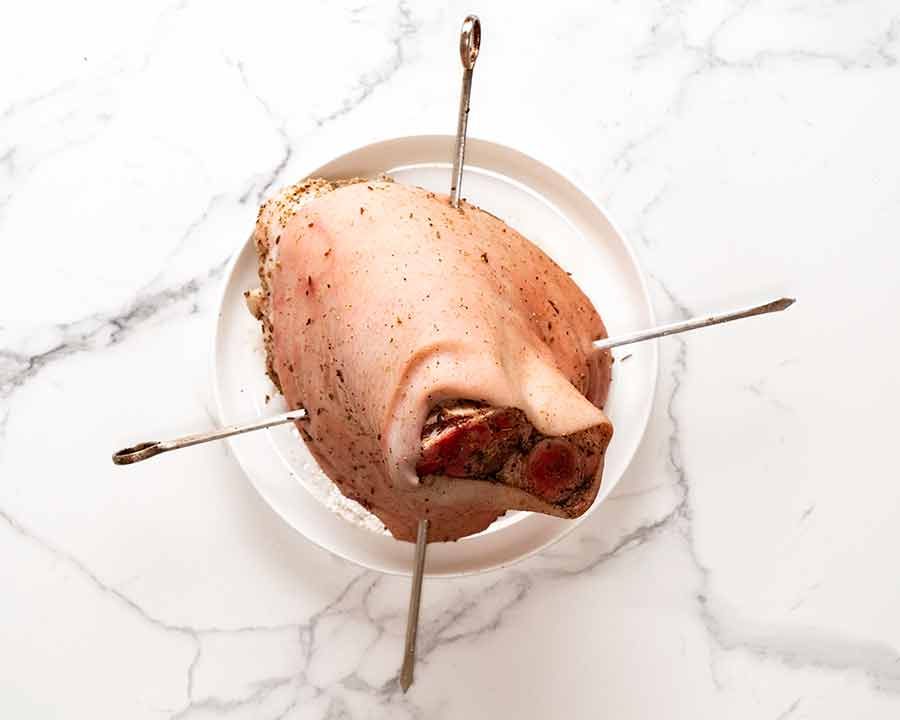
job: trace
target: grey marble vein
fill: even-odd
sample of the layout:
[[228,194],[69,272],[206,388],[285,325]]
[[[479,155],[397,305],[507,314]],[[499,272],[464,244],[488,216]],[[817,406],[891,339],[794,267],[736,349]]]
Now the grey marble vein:
[[[900,693],[900,652],[887,644],[851,640],[823,630],[810,629],[754,627],[742,622],[721,603],[710,601],[710,571],[699,559],[693,538],[690,487],[687,471],[681,459],[680,423],[677,410],[677,401],[686,369],[687,339],[672,338],[680,347],[672,369],[672,390],[666,410],[672,427],[669,444],[669,463],[683,492],[681,500],[672,513],[682,521],[678,525],[685,540],[685,544],[698,578],[697,599],[700,617],[711,640],[717,649],[725,651],[747,651],[761,658],[776,660],[789,667],[814,667],[820,669],[861,672],[877,690],[893,694]],[[682,316],[689,316],[689,311],[657,276],[656,281]],[[664,525],[667,517],[658,524]],[[712,668],[714,679],[717,672]]]
[[[406,610],[398,605],[388,615],[374,616],[369,608],[370,597],[385,577],[371,572],[364,572],[356,577],[325,607],[299,626],[300,639],[304,660],[298,672],[303,679],[302,686],[312,689],[317,697],[327,692],[334,713],[344,706],[335,689],[366,693],[381,706],[401,705],[412,718],[424,717],[409,696],[402,694],[399,685],[399,669],[381,685],[373,686],[359,675],[359,669],[369,653],[381,640],[385,634],[395,635],[387,626],[399,624]],[[423,618],[417,658],[420,667],[426,668],[431,657],[442,649],[473,638],[483,639],[501,627],[506,614],[525,600],[532,586],[532,580],[524,573],[507,574],[463,601],[461,605],[448,608],[435,617]],[[375,629],[375,636],[361,650],[357,667],[339,680],[337,687],[317,687],[308,676],[312,663],[321,661],[320,654],[329,652],[318,637],[324,622],[340,618],[345,622],[362,620]],[[501,602],[485,614],[485,600],[496,601],[499,595]],[[398,652],[402,638],[396,634]],[[471,626],[464,628],[459,626],[467,623]]]
[[[261,204],[275,184],[290,161],[293,154],[293,147],[283,119],[278,118],[267,101],[256,91],[250,85],[243,63],[239,61],[233,61],[233,65],[237,70],[243,85],[261,107],[271,123],[280,140],[282,147],[282,156],[273,168],[262,178],[260,187],[255,190],[256,203]],[[255,186],[260,183],[254,181],[240,196],[240,202],[245,203],[254,192]]]
[[727,16],[714,30],[702,45],[694,45],[687,41],[684,31],[679,25],[677,30],[682,49],[692,55],[699,64],[683,78],[672,105],[673,109],[681,110],[685,98],[693,81],[711,71],[719,69],[745,71],[761,70],[767,65],[784,62],[791,63],[829,63],[844,71],[855,70],[868,70],[895,66],[896,58],[887,49],[896,39],[900,18],[893,19],[873,44],[862,49],[855,56],[795,49],[789,50],[759,50],[748,59],[738,60],[725,58],[716,48],[717,40],[723,29],[736,20],[751,3],[745,2],[733,13]]
[[[452,609],[427,624],[422,634],[421,651],[417,648],[419,659],[427,662],[429,655],[445,647],[472,637],[481,637],[500,628],[504,617],[509,611],[521,604],[533,587],[533,580],[525,573],[512,571],[506,574],[497,581],[482,590],[474,597],[457,608]],[[497,597],[500,593],[511,590],[511,594],[505,596],[499,608],[471,629],[461,630],[455,627],[465,621],[472,614],[478,616],[483,607],[483,599]]]
[[87,580],[98,590],[104,594],[112,597],[142,620],[164,631],[180,634],[196,640],[196,629],[169,623],[150,614],[130,597],[104,582],[89,568],[79,559],[64,549],[40,537],[5,510],[0,509],[0,518],[13,532],[66,564]]
[[[46,109],[56,105],[69,108],[68,112],[56,115],[51,134],[30,136],[28,142],[12,141],[4,152],[10,188],[0,194],[0,223],[8,204],[14,194],[13,181],[20,187],[36,168],[58,155],[95,140],[115,117],[111,109],[84,109],[85,86],[108,82],[117,88],[116,96],[134,80],[135,76],[146,71],[165,33],[165,28],[171,17],[188,7],[188,0],[177,0],[162,10],[153,24],[145,47],[141,49],[139,64],[129,63],[126,56],[114,56],[105,60],[103,66],[90,76],[83,73],[58,83],[43,92],[12,102],[0,112],[0,139],[13,138],[12,123],[25,115],[34,120],[34,126],[39,127],[46,122]],[[81,112],[90,113],[87,131],[72,122]],[[14,165],[12,161],[18,155],[23,155],[22,159]],[[71,129],[73,125],[78,128],[73,137]]]
[[782,712],[778,716],[775,720],[786,720],[796,711],[799,706],[801,702],[802,698],[798,697],[795,701]]
[[[610,547],[602,547],[599,552],[593,548],[600,543],[597,539],[587,535],[579,539],[579,544],[583,551],[580,561],[573,567],[563,567],[555,566],[533,571],[536,574],[556,578],[566,578],[579,577],[593,572],[609,561],[616,558],[653,540],[677,518],[678,505],[660,518],[651,522],[642,524],[620,536]],[[547,553],[547,557],[552,557],[552,553]]]
[[340,696],[331,697],[322,720],[352,720],[352,715],[349,708],[344,700]]
[[284,720],[298,705],[300,701],[299,695],[299,691],[298,691],[282,712],[272,718],[272,720]]
[[821,586],[821,580],[810,585],[803,590],[800,597],[791,605],[790,612],[794,612],[798,609],[803,606],[810,595]]
[[195,674],[202,656],[202,645],[198,635],[194,633],[193,638],[195,646],[195,652],[186,672],[186,687],[185,694],[188,705],[193,702],[194,694]]
[[765,377],[755,382],[745,385],[744,389],[759,398],[769,403],[779,411],[791,413],[793,409],[783,402],[771,392],[767,388],[767,381]]
[[404,46],[405,42],[413,38],[417,31],[417,26],[413,19],[412,12],[405,0],[401,0],[397,5],[399,20],[395,34],[391,36],[390,40],[394,47],[394,53],[384,66],[359,77],[357,82],[357,86],[353,94],[344,100],[339,108],[327,115],[316,119],[316,125],[321,127],[353,111],[369,97],[380,87],[392,79],[404,64],[406,57]]
[[[166,271],[170,269],[173,260],[183,251],[190,241],[207,222],[216,209],[230,197],[225,193],[220,192],[212,194],[207,203],[194,219],[189,222],[171,249],[161,262],[159,271],[138,291],[138,296],[159,286],[164,279]],[[224,268],[228,258],[224,261],[219,261],[219,265],[214,266],[213,271],[218,267]]]
[[800,705],[800,701],[804,698],[798,698],[782,711],[778,716],[775,720],[787,720],[794,712]]
[[76,84],[75,80],[70,79],[57,84],[47,90],[27,98],[22,99],[8,104],[0,114],[0,121],[5,121],[18,114],[46,100],[56,97],[58,94],[70,89]]
[[900,16],[891,19],[883,30],[870,42],[853,54],[847,54],[796,49],[774,50],[760,49],[745,60],[733,60],[722,55],[717,46],[723,32],[735,24],[756,4],[754,0],[742,0],[716,24],[701,45],[689,43],[682,23],[681,10],[677,5],[663,5],[661,18],[651,26],[651,40],[636,54],[635,59],[638,64],[653,59],[668,48],[667,41],[672,37],[677,38],[679,50],[691,54],[700,64],[689,73],[689,77],[717,68],[745,70],[759,69],[764,65],[777,62],[829,62],[844,70],[862,69],[866,70],[897,65],[897,58],[889,49],[897,40],[900,29]]
[[[361,582],[368,580],[374,585],[379,579],[374,573],[365,572],[351,580],[331,603],[304,622],[272,626],[245,626],[233,628],[220,628],[212,626],[193,626],[171,623],[152,614],[125,593],[105,582],[79,559],[68,551],[40,537],[6,511],[0,508],[0,519],[13,532],[74,570],[100,592],[114,599],[141,621],[147,623],[161,631],[187,638],[196,646],[192,658],[185,671],[185,705],[172,715],[172,720],[188,718],[193,711],[204,710],[215,712],[226,712],[233,709],[259,704],[277,690],[291,685],[298,692],[306,683],[303,666],[294,674],[260,679],[254,683],[255,689],[247,695],[234,698],[207,697],[200,699],[195,698],[195,673],[203,657],[202,642],[204,637],[213,634],[229,636],[251,633],[288,631],[296,635],[301,646],[304,638],[314,638],[318,621],[335,612],[352,612],[352,608],[336,609],[352,590]],[[285,715],[297,704],[296,693],[292,701],[288,703],[281,716]],[[311,661],[314,647],[310,644],[306,649],[306,666]]]
[[[874,41],[854,55],[847,55],[800,50],[759,50],[747,60],[727,59],[715,47],[722,32],[740,19],[753,4],[755,0],[742,0],[720,20],[700,45],[690,43],[682,24],[682,7],[677,4],[662,4],[661,17],[651,25],[649,41],[637,51],[634,57],[635,70],[640,70],[645,64],[671,54],[686,54],[693,59],[692,67],[678,80],[673,96],[657,122],[639,135],[628,138],[610,160],[610,171],[604,181],[613,173],[628,174],[633,169],[637,152],[667,131],[671,117],[682,112],[687,97],[698,78],[705,78],[712,70],[743,71],[763,70],[768,65],[777,63],[824,62],[837,66],[841,70],[871,70],[894,67],[898,59],[889,49],[900,37],[900,17],[894,18]],[[615,195],[613,191],[608,194],[608,200]]]
[[187,9],[190,4],[190,0],[173,0],[175,1],[164,7],[154,21],[150,30],[148,42],[146,47],[142,49],[141,61],[137,68],[137,72],[145,72],[149,67],[165,34],[166,26],[172,19],[183,11]]
[[[362,596],[364,600],[373,590],[379,579],[375,573],[368,571],[364,571],[352,579],[333,600],[299,627],[299,636],[305,662],[304,667],[308,667],[317,649],[316,634],[319,621],[323,618],[334,615],[343,615],[353,611],[349,609],[341,607],[345,600],[359,585],[368,583]],[[359,606],[364,608],[364,602]]]
[[735,613],[701,594],[699,598],[704,623],[712,638],[722,650],[746,652],[766,660],[773,660],[792,668],[806,668],[859,673],[869,681],[875,690],[890,694],[900,694],[900,652],[886,642],[868,642],[850,639],[830,630],[792,626],[765,626],[740,619]]
[[[601,176],[601,180],[604,184],[609,183],[615,175],[624,176],[629,174],[635,166],[634,156],[649,143],[662,135],[666,128],[667,120],[663,120],[644,132],[632,137],[625,141],[621,148],[614,153],[608,164],[609,168],[607,172]],[[611,202],[617,192],[613,188],[605,197],[607,203]],[[650,244],[642,240],[646,246]]]
[[15,172],[15,155],[19,148],[12,146],[7,149],[0,157],[0,164],[10,176]]
[[9,412],[5,402],[0,408],[0,449],[2,449],[2,442],[5,438],[9,420]]
[[[99,314],[91,315],[80,320],[54,326],[52,337],[44,341],[47,346],[35,353],[16,351],[14,347],[29,344],[21,339],[14,342],[11,338],[0,335],[3,344],[0,348],[0,400],[8,401],[15,391],[37,375],[47,366],[73,354],[109,347],[124,340],[143,323],[159,314],[163,310],[171,306],[191,299],[212,281],[220,277],[227,261],[218,264],[208,271],[178,286],[138,295],[132,303],[120,313],[110,316]],[[195,312],[196,308],[192,306],[190,311]]]
[[[256,683],[256,689],[248,695],[230,699],[208,698],[190,702],[182,709],[170,716],[170,720],[185,720],[196,711],[207,711],[217,714],[223,714],[238,709],[247,707],[258,706],[275,692],[283,688],[292,686],[296,684],[296,678],[292,677],[272,678],[262,680]],[[288,703],[288,708],[296,702]],[[283,717],[287,709],[279,715]]]

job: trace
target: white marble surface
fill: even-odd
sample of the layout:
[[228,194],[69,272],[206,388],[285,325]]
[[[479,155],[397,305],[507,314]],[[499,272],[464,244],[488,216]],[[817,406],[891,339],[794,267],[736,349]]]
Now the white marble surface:
[[[5,9],[0,71],[0,718],[30,718],[894,718],[900,716],[900,487],[896,458],[900,281],[900,10],[895,2],[554,2],[550,14],[522,4],[212,3],[86,2],[18,3]],[[362,571],[314,547],[284,526],[255,493],[222,446],[207,446],[124,472],[109,463],[110,450],[144,435],[167,436],[209,424],[208,338],[222,266],[249,231],[260,197],[315,163],[380,135],[453,131],[459,78],[454,49],[460,17],[475,9],[486,25],[469,132],[533,153],[577,179],[602,202],[639,249],[664,320],[790,291],[801,300],[786,316],[669,340],[663,344],[659,396],[648,435],[616,495],[563,544],[509,571],[426,585],[418,681],[405,697],[396,686],[408,581]]]

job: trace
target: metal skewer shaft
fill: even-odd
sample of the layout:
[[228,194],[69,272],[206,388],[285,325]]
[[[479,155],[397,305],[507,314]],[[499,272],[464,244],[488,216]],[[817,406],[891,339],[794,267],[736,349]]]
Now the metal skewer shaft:
[[400,685],[404,694],[413,683],[417,634],[427,540],[429,521],[423,518],[418,524],[414,570],[408,612],[403,663],[400,675]]
[[450,202],[453,207],[458,207],[459,203],[465,159],[465,152],[468,114],[469,113],[471,89],[474,65],[478,55],[481,41],[481,28],[478,16],[468,15],[463,22],[460,38],[460,56],[464,71],[463,73],[452,175],[450,197]]
[[[145,460],[165,452],[266,428],[302,419],[307,416],[305,410],[299,409],[246,424],[229,426],[213,431],[185,436],[174,440],[142,443],[116,452],[112,457],[114,464],[125,465]],[[795,298],[782,298],[761,305],[704,316],[602,340],[594,343],[596,349],[604,350],[666,336],[764,314],[782,311],[794,304]],[[417,565],[419,560],[417,546]]]
[[593,347],[603,350],[647,340],[666,336],[764,314],[782,311],[788,308],[795,302],[795,298],[782,298],[771,302],[756,306],[691,319],[657,327],[595,342]]
[[[451,182],[450,203],[453,207],[459,207],[460,194],[465,161],[465,149],[473,70],[479,51],[481,39],[481,31],[480,22],[476,15],[468,15],[463,22],[460,36],[459,49],[463,71],[456,139]],[[404,694],[413,683],[414,675],[416,643],[429,522],[426,518],[421,518],[418,523],[414,565],[407,622],[404,652],[399,683]]]
[[306,418],[306,410],[298,409],[272,417],[240,425],[233,425],[209,432],[189,435],[169,441],[161,441],[147,442],[123,449],[113,454],[112,459],[115,464],[120,465],[132,464],[169,451],[217,440],[236,435],[266,428]]

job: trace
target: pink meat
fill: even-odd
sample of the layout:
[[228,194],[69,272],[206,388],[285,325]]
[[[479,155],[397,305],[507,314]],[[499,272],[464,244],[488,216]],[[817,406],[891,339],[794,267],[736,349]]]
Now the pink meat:
[[254,237],[259,251],[262,289],[253,299],[267,339],[269,370],[291,407],[305,406],[309,420],[297,424],[312,453],[342,492],[375,513],[397,539],[414,540],[418,518],[431,518],[430,540],[452,540],[480,531],[508,509],[525,509],[570,518],[585,512],[597,494],[612,426],[601,409],[609,386],[610,356],[594,350],[591,342],[607,335],[599,314],[567,274],[525,238],[493,216],[466,203],[454,210],[444,196],[386,181],[350,181],[343,185],[314,179],[285,191],[262,208]]

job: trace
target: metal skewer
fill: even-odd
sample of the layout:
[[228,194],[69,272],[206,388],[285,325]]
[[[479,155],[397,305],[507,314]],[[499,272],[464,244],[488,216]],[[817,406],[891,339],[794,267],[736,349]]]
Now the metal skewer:
[[[299,409],[268,418],[241,425],[234,425],[208,432],[185,436],[174,440],[142,443],[116,452],[112,457],[114,464],[125,465],[145,460],[165,452],[195,445],[302,419],[306,416],[305,410]],[[595,342],[593,347],[603,350],[666,336],[764,314],[782,311],[794,304],[795,298],[781,298],[764,304],[690,319]],[[417,552],[417,566],[419,561]]]
[[260,420],[240,425],[233,425],[209,432],[189,435],[174,440],[146,442],[120,450],[112,455],[112,460],[116,465],[126,465],[145,460],[165,452],[266,428],[306,418],[306,412],[303,408]]
[[407,621],[403,662],[399,681],[402,690],[405,694],[414,681],[415,654],[419,613],[428,529],[429,523],[428,519],[422,519],[418,524],[414,567]]
[[[477,16],[469,15],[464,20],[461,29],[459,47],[463,73],[451,183],[450,204],[454,207],[459,207],[460,193],[465,160],[466,135],[473,71],[480,47],[481,37],[481,26]],[[420,602],[421,598],[429,521],[423,517],[418,523],[414,565],[407,622],[404,652],[399,682],[402,690],[405,694],[414,680],[415,654]]]
[[462,25],[459,48],[461,61],[464,69],[463,73],[452,175],[451,181],[450,204],[454,207],[458,207],[460,195],[465,158],[466,135],[473,73],[474,66],[479,52],[481,39],[481,28],[478,16],[468,15]]
[[675,334],[763,314],[782,311],[791,306],[796,300],[792,298],[780,298],[780,299],[756,306],[695,318],[629,334],[599,341],[594,343],[594,348],[603,350],[656,338]]

